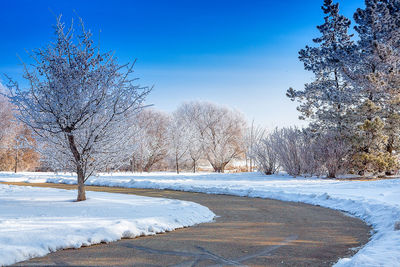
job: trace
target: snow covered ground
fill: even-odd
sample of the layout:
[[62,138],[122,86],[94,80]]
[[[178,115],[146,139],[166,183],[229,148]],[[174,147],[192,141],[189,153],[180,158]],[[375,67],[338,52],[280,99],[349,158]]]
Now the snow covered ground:
[[16,186],[0,185],[0,266],[11,264],[34,257],[42,256],[53,251],[65,248],[77,248],[103,242],[109,242],[118,240],[124,237],[134,237],[144,235],[152,235],[200,223],[212,221],[215,215],[207,208],[198,204],[184,201],[128,195],[96,192],[87,192],[88,201],[75,202],[77,191],[72,191],[47,188],[20,187]]
[[[373,226],[374,232],[369,243],[351,258],[341,259],[336,266],[400,266],[400,231],[394,231],[395,221],[400,221],[400,179],[373,181],[343,181],[312,178],[294,178],[280,175],[270,176],[254,173],[232,174],[192,174],[156,173],[144,174],[120,173],[110,175],[104,174],[89,179],[87,184],[92,185],[114,186],[138,188],[146,188],[169,189],[217,194],[228,194],[241,196],[269,198],[290,201],[302,202],[326,207],[341,210],[360,218]],[[32,173],[13,174],[9,173],[0,173],[0,181],[46,182],[76,184],[76,177],[70,174]]]

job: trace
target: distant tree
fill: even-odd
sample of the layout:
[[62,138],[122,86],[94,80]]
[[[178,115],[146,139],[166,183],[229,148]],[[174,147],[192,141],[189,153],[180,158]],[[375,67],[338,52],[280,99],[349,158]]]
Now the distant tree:
[[150,172],[154,166],[162,161],[167,157],[170,146],[168,138],[169,136],[168,127],[170,123],[170,119],[168,115],[162,112],[152,109],[145,109],[136,117],[136,123],[134,141],[135,147],[133,151],[133,164],[136,170],[141,171]]
[[246,125],[244,118],[240,113],[221,106],[205,102],[197,102],[200,112],[198,129],[201,129],[201,140],[203,144],[205,156],[212,166],[215,172],[224,172],[226,165],[234,159],[240,158],[244,152],[243,138]]
[[168,131],[170,148],[170,152],[173,158],[176,172],[178,175],[180,172],[180,164],[183,159],[187,156],[189,149],[189,143],[191,139],[189,129],[186,124],[184,119],[179,112],[173,112],[171,120],[168,126]]
[[193,167],[195,172],[197,161],[202,157],[208,160],[215,172],[224,172],[226,165],[234,159],[239,158],[244,154],[244,137],[246,124],[243,116],[239,113],[230,109],[207,102],[189,102],[180,106],[176,112],[184,118],[189,135],[190,140],[189,150],[189,154],[193,162]]
[[39,155],[34,150],[36,143],[30,130],[24,125],[18,122],[14,117],[15,111],[12,105],[4,95],[6,92],[0,83],[0,170],[7,171],[13,170],[15,172],[22,170],[34,170],[39,164]]
[[190,102],[188,103],[184,103],[178,107],[178,108],[175,112],[183,121],[186,134],[186,138],[188,143],[188,153],[189,157],[192,162],[193,172],[196,172],[197,165],[199,160],[204,157],[204,148],[203,144],[202,139],[205,129],[205,125],[202,124],[200,120],[200,115],[201,109],[197,102]]
[[39,154],[35,150],[36,145],[36,141],[33,137],[31,130],[27,126],[19,124],[16,129],[10,148],[14,157],[14,163],[13,170],[16,174],[20,170],[33,169],[39,166]]
[[258,170],[263,172],[264,174],[269,175],[276,173],[279,169],[278,155],[275,150],[275,144],[274,135],[276,135],[278,131],[276,128],[272,133],[268,133],[258,140],[256,142],[252,147],[252,151],[251,156],[254,160],[258,168]]
[[16,124],[12,122],[14,117],[11,103],[8,100],[3,94],[5,94],[5,89],[0,83],[0,149],[4,150],[7,146],[7,142],[8,144],[12,138],[12,134],[15,130],[15,128]]
[[187,130],[189,146],[188,147],[188,153],[191,160],[192,161],[193,173],[197,173],[196,172],[197,165],[199,160],[204,157],[204,147],[199,137],[199,133],[195,131],[195,129],[194,128],[189,126]]
[[[265,130],[260,127],[255,125],[253,120],[250,126],[246,128],[244,139],[245,149],[246,166],[247,170],[248,171],[252,172],[254,166],[254,162],[253,162],[256,157],[256,146],[258,146],[257,149],[261,149],[266,140],[262,142],[260,142],[264,135]],[[266,147],[263,148],[266,149]]]
[[129,78],[132,71],[133,65],[122,65],[118,64],[112,53],[100,53],[98,46],[94,45],[91,32],[86,30],[81,19],[77,30],[72,24],[68,29],[59,16],[55,26],[55,40],[43,48],[34,50],[30,55],[33,61],[29,68],[26,64],[24,77],[29,81],[29,88],[21,89],[15,81],[9,80],[10,95],[9,99],[18,109],[17,118],[32,129],[41,143],[41,152],[55,169],[71,170],[77,172],[78,192],[77,201],[86,200],[85,187],[85,181],[96,171],[107,166],[118,166],[131,152],[128,135],[132,126],[127,123],[128,119],[141,109],[141,105],[150,89],[146,87],[142,88],[133,84],[134,79]]

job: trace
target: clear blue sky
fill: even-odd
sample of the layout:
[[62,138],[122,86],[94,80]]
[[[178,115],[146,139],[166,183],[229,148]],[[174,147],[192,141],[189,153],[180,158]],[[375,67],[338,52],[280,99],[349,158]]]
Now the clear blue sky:
[[[22,68],[16,55],[19,54],[24,60],[28,59],[24,51],[43,46],[52,38],[55,19],[49,8],[56,14],[62,13],[68,22],[74,15],[73,9],[84,19],[86,26],[94,32],[96,40],[101,29],[101,46],[106,50],[114,50],[121,63],[127,62],[137,58],[136,73],[142,85],[154,85],[154,89],[147,101],[160,110],[171,111],[184,101],[197,100],[206,100],[230,106],[242,111],[249,120],[255,119],[256,123],[269,127],[299,124],[296,105],[285,97],[286,89],[291,86],[297,89],[302,88],[304,83],[310,81],[311,74],[304,71],[302,64],[297,60],[298,50],[311,43],[311,39],[319,34],[315,26],[323,23],[323,14],[320,8],[323,0],[291,0],[237,1],[231,0],[143,1],[125,1],[117,0],[97,1],[79,0],[19,1],[2,1],[0,12],[0,73],[5,73],[19,80],[22,73]],[[363,0],[341,0],[342,13],[351,18],[356,8],[363,6]]]

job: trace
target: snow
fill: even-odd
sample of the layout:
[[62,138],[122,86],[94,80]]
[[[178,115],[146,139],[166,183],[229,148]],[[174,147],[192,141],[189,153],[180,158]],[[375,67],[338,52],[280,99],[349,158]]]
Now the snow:
[[[251,197],[271,198],[286,201],[302,202],[344,211],[363,220],[374,228],[374,232],[369,242],[351,258],[346,258],[339,260],[336,266],[400,266],[400,231],[395,231],[395,225],[400,219],[400,179],[395,179],[372,181],[350,181],[313,178],[295,178],[282,175],[266,176],[256,173],[226,174],[202,173],[198,174],[186,173],[178,175],[171,173],[145,173],[141,174],[133,173],[116,173],[112,174],[103,174],[91,178],[87,181],[87,185],[114,186],[136,188],[172,189],[185,191],[202,192],[212,194],[226,194]],[[35,173],[24,173],[18,174],[0,173],[0,181],[43,182],[75,184],[77,179],[71,174]]]
[[[0,185],[0,266],[11,264],[34,257],[38,257],[63,248],[77,248],[103,242],[109,242],[118,240],[122,238],[131,238],[146,235],[152,235],[213,220],[215,215],[207,208],[195,203],[184,201],[119,194],[114,194],[98,192],[87,192],[88,201],[75,202],[77,192],[68,190]],[[6,174],[8,178],[13,177]]]

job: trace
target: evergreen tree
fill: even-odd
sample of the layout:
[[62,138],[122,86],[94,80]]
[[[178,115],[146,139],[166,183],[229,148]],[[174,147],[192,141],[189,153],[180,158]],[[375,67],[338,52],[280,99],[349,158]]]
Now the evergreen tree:
[[[385,124],[379,116],[381,109],[370,100],[368,100],[358,107],[358,114],[361,114],[361,119],[365,119],[363,123],[358,125],[355,137],[353,139],[354,152],[352,163],[354,170],[358,171],[358,174],[363,175],[366,171],[377,174],[391,170],[396,166],[395,158],[384,149],[388,141],[388,137],[384,132]],[[379,114],[371,119],[370,114]]]
[[353,47],[353,43],[351,39],[352,35],[348,34],[348,31],[351,21],[339,13],[339,3],[333,4],[331,0],[325,0],[322,9],[325,15],[325,23],[317,27],[322,36],[313,40],[317,47],[313,47],[307,46],[299,52],[299,58],[304,64],[305,69],[314,73],[315,77],[314,81],[305,85],[305,89],[300,91],[296,91],[291,88],[287,91],[287,96],[293,100],[297,99],[301,103],[298,109],[302,113],[301,119],[309,119],[311,122],[311,127],[315,132],[330,131],[335,131],[340,137],[346,130],[345,118],[348,106],[352,104],[352,88],[344,78],[341,70],[343,65],[341,59],[346,51]]
[[[399,73],[400,55],[399,51],[400,41],[400,0],[365,0],[365,9],[358,9],[353,17],[357,24],[355,28],[360,38],[355,48],[352,52],[352,56],[347,58],[346,66],[343,70],[347,78],[357,90],[356,94],[358,102],[351,118],[356,129],[356,140],[363,139],[362,145],[357,146],[360,150],[356,151],[355,157],[362,162],[354,163],[358,166],[366,166],[371,172],[371,165],[377,167],[373,172],[381,171],[383,166],[369,163],[374,162],[386,162],[388,166],[384,169],[388,175],[396,168],[396,164],[390,164],[395,161],[394,153],[399,147],[400,116],[399,85]],[[376,147],[377,137],[386,141],[381,145]]]
[[[312,72],[315,77],[313,82],[306,84],[304,90],[297,91],[291,88],[287,92],[287,96],[294,100],[300,102],[298,109],[301,113],[300,119],[306,119],[310,121],[310,128],[308,132],[312,134],[317,142],[329,136],[329,140],[333,143],[342,143],[348,140],[349,126],[347,116],[349,108],[353,105],[354,99],[353,100],[354,90],[350,83],[346,80],[342,70],[343,66],[343,59],[349,51],[353,50],[354,44],[348,31],[351,23],[350,20],[339,13],[339,4],[331,2],[333,0],[325,0],[322,9],[325,15],[323,24],[317,27],[321,34],[320,37],[313,39],[316,47],[307,46],[299,52],[299,58],[304,64],[305,69]],[[336,151],[330,149],[328,154],[333,155],[334,153],[335,157],[326,157],[324,164],[329,173],[329,177],[335,177],[337,172],[343,168],[333,168],[328,166],[346,166],[345,162],[346,158]]]

